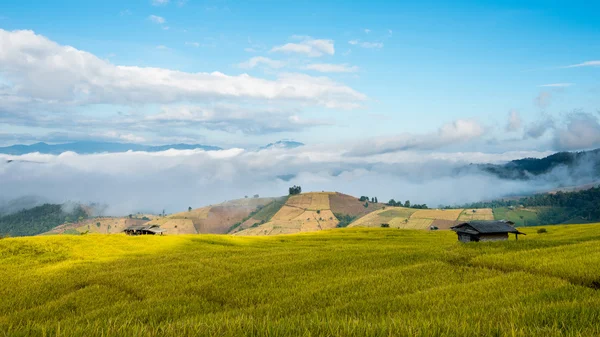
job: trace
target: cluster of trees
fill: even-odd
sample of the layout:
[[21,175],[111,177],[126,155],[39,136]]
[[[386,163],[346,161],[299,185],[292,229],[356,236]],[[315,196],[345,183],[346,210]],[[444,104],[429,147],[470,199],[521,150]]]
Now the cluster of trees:
[[63,206],[59,204],[46,204],[3,216],[0,217],[0,235],[11,236],[27,236],[40,234],[48,231],[59,225],[64,223],[88,218],[87,212],[79,205],[75,206],[69,212],[65,212]]
[[337,225],[338,228],[342,228],[346,227],[358,217],[346,214],[342,214],[334,213],[334,215],[339,221],[339,223]]
[[289,188],[289,195],[295,195],[300,194],[302,190],[301,186],[297,186],[295,185]]
[[369,198],[368,196],[361,196],[359,199],[359,201],[364,202],[368,202],[370,201],[372,203],[378,203],[378,201],[377,197],[373,197]]
[[403,203],[400,201],[395,201],[394,199],[390,199],[387,205],[392,206],[402,207],[420,209],[428,209],[428,206],[425,204],[411,204],[409,200],[407,200]]

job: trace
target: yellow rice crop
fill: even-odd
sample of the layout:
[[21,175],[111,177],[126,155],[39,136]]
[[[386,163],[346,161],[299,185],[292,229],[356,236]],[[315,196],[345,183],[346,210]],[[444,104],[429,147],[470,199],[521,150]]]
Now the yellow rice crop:
[[450,220],[454,221],[458,219],[459,215],[462,213],[463,209],[424,209],[422,210],[418,210],[410,216],[411,219],[431,219]]
[[481,220],[494,220],[494,216],[491,208],[487,208],[483,209],[465,209],[460,215],[458,219],[458,220],[462,221]]

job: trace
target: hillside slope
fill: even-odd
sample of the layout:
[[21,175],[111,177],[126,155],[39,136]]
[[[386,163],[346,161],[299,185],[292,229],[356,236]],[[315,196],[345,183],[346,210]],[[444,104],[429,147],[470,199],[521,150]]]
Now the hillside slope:
[[315,231],[334,228],[341,222],[337,217],[349,216],[354,218],[382,208],[382,204],[373,203],[365,207],[364,203],[359,201],[354,197],[335,192],[310,192],[291,196],[286,201],[268,221],[256,223],[245,229],[234,233],[237,235],[267,235],[288,234]]
[[491,209],[417,209],[401,207],[388,207],[371,213],[351,223],[348,227],[380,227],[385,224],[392,228],[409,229],[426,229],[434,225],[440,229],[447,229],[461,221],[480,220],[493,220],[494,217]]
[[243,221],[256,210],[265,206],[272,202],[277,198],[246,198],[230,201],[220,204],[204,207],[186,212],[177,213],[164,217],[154,219],[147,223],[159,225],[166,230],[165,234],[225,234],[229,232],[232,226]]

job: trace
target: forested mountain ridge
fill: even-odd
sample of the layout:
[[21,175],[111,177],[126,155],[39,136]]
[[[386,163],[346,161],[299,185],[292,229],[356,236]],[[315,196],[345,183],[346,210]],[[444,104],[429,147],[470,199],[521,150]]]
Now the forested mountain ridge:
[[533,177],[548,173],[554,169],[562,166],[571,174],[589,174],[596,177],[600,176],[600,148],[595,150],[576,152],[559,152],[543,158],[526,158],[514,160],[504,164],[477,164],[475,166],[484,171],[503,179],[512,179],[526,180]]
[[36,235],[50,230],[53,228],[66,222],[76,221],[88,217],[89,215],[84,207],[80,205],[71,205],[68,207],[58,204],[44,204],[42,205],[28,209],[24,209],[20,211],[0,217],[0,236],[23,236]]

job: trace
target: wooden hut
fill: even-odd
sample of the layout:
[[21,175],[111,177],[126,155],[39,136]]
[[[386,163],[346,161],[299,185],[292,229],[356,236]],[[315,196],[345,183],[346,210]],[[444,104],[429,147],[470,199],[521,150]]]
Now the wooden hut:
[[510,221],[500,220],[494,221],[473,221],[461,223],[450,228],[457,233],[459,241],[464,242],[495,241],[507,240],[509,233],[515,234],[517,240],[519,234],[526,235],[514,228],[514,223]]
[[162,235],[165,231],[166,230],[160,228],[160,226],[156,225],[134,225],[124,229],[124,232],[128,235]]

